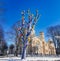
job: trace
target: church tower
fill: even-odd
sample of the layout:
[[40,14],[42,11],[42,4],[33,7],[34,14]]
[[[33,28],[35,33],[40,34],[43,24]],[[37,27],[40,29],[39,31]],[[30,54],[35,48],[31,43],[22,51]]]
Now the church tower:
[[43,41],[44,41],[44,32],[40,32],[40,40]]

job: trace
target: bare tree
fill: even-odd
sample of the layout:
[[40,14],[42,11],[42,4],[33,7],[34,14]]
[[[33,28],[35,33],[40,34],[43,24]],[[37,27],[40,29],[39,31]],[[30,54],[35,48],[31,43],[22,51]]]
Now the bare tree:
[[[12,26],[13,32],[15,35],[16,49],[16,54],[18,52],[18,46],[20,43],[21,41],[22,43],[22,55],[21,59],[24,59],[26,56],[26,48],[29,42],[28,41],[28,37],[30,36],[31,32],[34,28],[37,21],[40,16],[38,13],[38,10],[36,10],[36,14],[34,16],[30,11],[29,9],[27,12],[23,11],[21,13],[22,17],[20,18],[22,19],[17,22]],[[24,16],[27,14],[28,16]],[[28,19],[26,18],[28,17]],[[16,56],[17,56],[18,55],[16,55]]]
[[13,48],[14,50],[14,45],[12,43],[9,47],[11,55],[12,54],[14,53]]
[[57,26],[52,26],[47,28],[47,35],[52,38],[53,42],[54,42],[55,48],[59,48],[60,50],[60,38],[57,38],[55,37],[58,36],[60,37],[60,25],[55,25]]
[[1,53],[5,54],[4,53],[4,52],[8,47],[4,37],[4,31],[2,26],[0,24],[0,47]]
[[[11,39],[9,40],[14,41],[16,49],[15,50],[15,55],[18,56],[18,46],[19,48],[21,44],[22,46],[22,42],[19,34],[18,28],[19,30],[20,25],[20,21],[17,21],[16,23],[11,26],[10,30],[5,33],[8,35],[8,39]],[[21,50],[20,54],[22,52]]]
[[3,28],[0,24],[0,41],[3,41],[4,39],[4,33]]

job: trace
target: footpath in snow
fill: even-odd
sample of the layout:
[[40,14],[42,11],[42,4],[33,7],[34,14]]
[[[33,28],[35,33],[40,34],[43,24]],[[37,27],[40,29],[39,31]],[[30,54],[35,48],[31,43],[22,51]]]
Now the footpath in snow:
[[22,59],[19,57],[3,57],[5,58],[0,58],[0,61],[60,61],[60,57],[28,57],[24,60],[20,60]]

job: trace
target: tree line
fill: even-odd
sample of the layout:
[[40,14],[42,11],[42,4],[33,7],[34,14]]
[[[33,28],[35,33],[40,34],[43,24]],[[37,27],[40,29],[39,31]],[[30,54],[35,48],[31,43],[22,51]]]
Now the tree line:
[[[47,31],[46,35],[51,38],[52,38],[53,42],[55,46],[56,52],[58,54],[60,54],[60,25],[54,25],[56,26],[51,26],[46,29],[46,33]],[[21,44],[22,43],[21,39],[17,36],[19,36],[18,30],[17,32],[17,29],[16,29],[19,24],[19,21],[11,27],[12,32],[9,32],[9,36],[10,34],[15,36],[13,37],[15,41],[14,41],[16,45],[16,52],[15,50],[16,56],[18,55],[18,51],[19,43]],[[6,50],[7,51],[8,50],[8,46],[5,39],[4,38],[4,31],[2,25],[0,25],[0,52],[3,53],[4,56],[4,51]],[[12,43],[9,48],[11,49],[11,52],[13,50],[14,46]],[[20,41],[17,42],[17,40],[20,40]],[[58,37],[57,38],[57,36],[58,36]],[[14,38],[15,37],[17,38]]]

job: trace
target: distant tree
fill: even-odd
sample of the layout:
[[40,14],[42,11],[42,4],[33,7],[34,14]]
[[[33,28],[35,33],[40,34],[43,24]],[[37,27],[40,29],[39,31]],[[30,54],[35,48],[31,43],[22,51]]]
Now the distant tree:
[[12,43],[9,48],[10,48],[10,52],[13,53],[13,51],[14,45]]
[[19,41],[18,43],[19,39],[19,33],[17,29],[18,29],[19,25],[19,22],[21,21],[17,21],[12,27],[13,33],[14,31],[15,41],[16,48],[15,53],[17,57],[18,55],[18,51],[19,43],[18,45]]
[[[3,41],[2,44],[2,51],[4,55],[5,55],[8,49],[7,43]],[[6,52],[5,53],[5,51],[6,51]]]
[[[47,28],[47,35],[52,38],[56,48],[56,43],[55,36],[60,36],[60,25],[55,25],[57,26],[52,26]],[[57,44],[59,42],[58,40]]]
[[0,25],[0,49],[1,53],[5,54],[4,53],[4,52],[7,48],[8,49],[7,43],[6,42],[4,38],[4,31],[2,25]]
[[[20,36],[19,33],[18,29],[20,25],[20,21],[18,21],[14,24],[13,24],[10,30],[11,31],[5,32],[9,35],[9,39],[14,40],[14,42],[16,46],[15,55],[18,56],[18,47],[22,48],[21,47],[21,46],[18,45],[22,45],[22,41]],[[22,50],[21,49],[21,51],[22,51]],[[20,53],[21,53],[21,52],[20,51]]]
[[0,42],[4,40],[4,33],[2,25],[0,25]]
[[4,33],[2,25],[0,23],[0,49],[1,53],[0,54],[3,53],[2,49],[3,51],[2,43],[4,40]]
[[6,41],[3,45],[3,49],[5,50],[9,48],[8,47]]
[[56,47],[57,44],[57,48],[59,48],[60,50],[60,38],[56,38],[56,36],[60,36],[60,25],[55,25],[57,26],[52,26],[47,28],[47,36],[51,37],[54,43],[55,47]]

